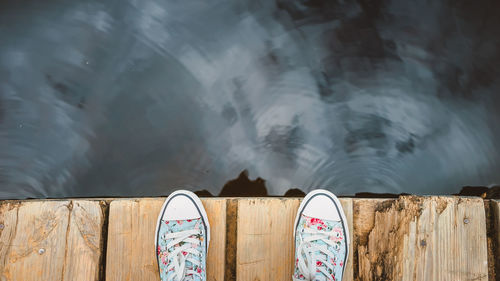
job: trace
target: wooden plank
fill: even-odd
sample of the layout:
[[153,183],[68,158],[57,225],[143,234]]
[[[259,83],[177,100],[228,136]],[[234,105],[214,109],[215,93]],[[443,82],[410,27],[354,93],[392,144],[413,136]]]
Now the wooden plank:
[[[301,199],[262,198],[257,199],[239,199],[238,206],[237,263],[237,280],[242,281],[267,281],[291,280],[294,267],[294,258],[293,225]],[[352,228],[352,199],[341,199],[348,221],[349,226]],[[343,281],[352,281],[352,250],[351,253]]]
[[419,197],[409,196],[394,200],[355,200],[354,205],[355,213],[354,222],[357,239],[357,259],[358,267],[357,280],[488,280],[485,212],[483,202],[480,198],[436,197]]
[[76,281],[99,280],[99,276],[100,264],[103,246],[103,239],[102,235],[104,219],[104,212],[98,201],[85,201],[77,200],[72,202],[72,207],[69,227],[66,238],[66,252],[63,281]]
[[[106,269],[106,281],[159,281],[158,269],[155,255],[154,234],[158,215],[165,198],[161,199],[146,199],[116,200],[110,203],[108,234],[108,241]],[[208,281],[223,280],[225,253],[224,255],[225,241],[226,200],[222,199],[201,199],[206,209],[211,227],[211,238],[209,251],[207,259],[207,277]]]
[[489,209],[491,217],[491,226],[490,224],[491,230],[489,240],[490,245],[489,250],[491,251],[490,256],[491,267],[492,269],[490,272],[490,280],[499,280],[494,278],[500,277],[500,200],[491,200]]
[[226,238],[225,255],[225,268],[224,281],[236,281],[236,271],[237,249],[237,235],[238,203],[238,199],[227,199],[226,204]]
[[225,264],[226,228],[226,199],[202,199],[202,202],[206,210],[210,224],[211,230],[211,238],[208,256],[207,257],[207,281],[220,281],[224,280]]
[[[103,219],[99,202],[74,201],[41,201],[27,202],[6,202],[1,204],[0,209],[0,281],[12,281],[49,280],[53,281],[74,280],[85,280],[94,281],[98,280],[100,252],[100,243]],[[91,222],[91,226],[81,224]]]
[[348,226],[350,231],[350,248],[348,262],[347,262],[344,274],[342,281],[352,281],[354,276],[354,271],[353,267],[354,261],[353,255],[354,251],[353,247],[354,243],[354,234],[355,232],[353,222],[353,199],[349,198],[340,198],[340,201],[343,207],[346,218],[348,222]]

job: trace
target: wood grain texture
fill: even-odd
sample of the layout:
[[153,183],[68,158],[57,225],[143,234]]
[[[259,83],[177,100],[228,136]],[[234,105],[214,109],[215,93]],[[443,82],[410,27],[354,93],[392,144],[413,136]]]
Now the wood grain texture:
[[211,238],[208,256],[207,257],[207,281],[224,281],[225,265],[226,227],[226,200],[222,199],[202,199],[203,204],[207,212],[211,228]]
[[491,200],[490,204],[491,220],[492,225],[491,226],[491,250],[492,254],[490,255],[494,258],[491,259],[492,265],[494,268],[492,273],[493,277],[489,280],[498,280],[500,277],[500,200]]
[[[110,203],[108,234],[108,241],[106,271],[106,281],[159,281],[158,267],[156,262],[154,238],[157,219],[162,205],[165,199],[132,199],[116,200]],[[208,281],[223,280],[224,272],[225,222],[226,203],[224,199],[201,199],[208,214],[211,230],[211,238],[209,251],[207,259],[207,277]]]
[[[238,204],[237,265],[237,280],[242,281],[281,281],[290,280],[294,269],[294,254],[293,225],[301,199],[264,198],[258,199],[239,199]],[[352,199],[341,199],[348,221],[349,226],[352,227]],[[343,281],[352,281],[352,251],[351,251],[349,260]]]
[[0,281],[12,281],[49,280],[53,281],[74,280],[82,280],[94,281],[98,280],[99,275],[100,244],[103,216],[98,202],[82,201],[33,201],[20,203],[8,202],[0,205],[0,218],[2,226],[0,237]]
[[99,274],[101,255],[103,253],[102,244],[102,235],[104,219],[104,213],[99,202],[93,201],[81,201],[77,200],[72,202],[72,208],[66,240],[66,252],[63,281],[74,281],[99,280]]
[[355,233],[353,222],[353,199],[349,198],[341,198],[340,201],[344,210],[345,215],[348,222],[348,226],[350,231],[350,245],[348,261],[345,269],[344,276],[342,281],[353,281],[353,272],[354,257],[353,259],[354,249],[353,247],[354,243],[354,231]]
[[483,202],[480,198],[434,197],[418,197],[408,196],[395,200],[385,200],[361,199],[354,202],[355,217],[354,222],[357,239],[357,280],[448,280],[452,281],[465,280],[488,280],[485,212]]
[[[350,256],[343,281],[386,280],[488,280],[488,248],[490,265],[490,278],[499,272],[500,258],[500,200],[483,201],[479,198],[449,197],[425,197],[405,196],[398,199],[341,199],[347,217],[351,235]],[[102,237],[105,214],[102,201],[94,200],[62,200],[38,201],[0,201],[0,281],[27,281],[36,280],[65,281],[100,281],[99,271],[102,252]],[[294,253],[293,224],[297,210],[301,200],[296,198],[211,198],[202,200],[208,214],[212,230],[207,272],[209,281],[241,281],[291,280]],[[152,199],[114,199],[109,205],[106,280],[122,280],[135,281],[150,280],[159,281],[154,248],[154,233],[157,217],[165,198]],[[227,245],[234,246],[226,257]],[[485,215],[485,205],[489,213],[488,220]]]

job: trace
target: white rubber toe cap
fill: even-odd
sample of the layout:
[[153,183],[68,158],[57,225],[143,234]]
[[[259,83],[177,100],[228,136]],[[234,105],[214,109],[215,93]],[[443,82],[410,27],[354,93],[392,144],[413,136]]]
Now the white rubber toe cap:
[[192,199],[185,194],[180,193],[173,196],[172,197],[166,206],[162,219],[167,221],[172,220],[179,220],[196,219],[201,217],[200,211],[195,204]]
[[310,198],[302,213],[307,216],[310,217],[333,221],[341,221],[340,214],[334,202],[331,198],[324,194],[319,193]]

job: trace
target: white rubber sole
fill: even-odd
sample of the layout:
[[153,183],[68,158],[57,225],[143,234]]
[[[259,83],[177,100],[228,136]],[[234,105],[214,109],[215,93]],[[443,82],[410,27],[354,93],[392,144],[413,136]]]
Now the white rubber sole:
[[207,214],[205,209],[201,201],[197,195],[192,192],[185,190],[179,190],[172,193],[168,196],[163,204],[158,217],[155,232],[155,254],[158,247],[158,233],[162,217],[167,204],[170,200],[173,197],[180,194],[185,195],[193,200],[195,204],[198,208],[200,212],[204,222],[206,225],[207,247],[206,251],[208,252],[210,240],[210,227]]
[[339,208],[340,217],[344,223],[345,232],[347,248],[347,251],[345,263],[346,265],[348,260],[350,247],[350,237],[348,223],[342,206],[338,198],[334,194],[327,190],[320,189],[316,189],[316,190],[309,192],[304,198],[299,206],[296,217],[294,225],[294,244],[296,239],[296,227],[298,222],[300,218],[300,215],[309,199],[318,194],[324,194],[332,198]]

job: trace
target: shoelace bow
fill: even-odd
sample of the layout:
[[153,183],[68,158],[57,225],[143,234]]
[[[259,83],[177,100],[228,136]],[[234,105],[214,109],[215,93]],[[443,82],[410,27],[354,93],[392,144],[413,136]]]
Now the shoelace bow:
[[[200,252],[195,248],[192,247],[192,244],[201,245],[201,241],[193,236],[201,234],[200,230],[193,229],[179,232],[165,234],[163,238],[167,240],[172,239],[165,247],[167,250],[173,247],[173,251],[169,253],[169,264],[166,269],[167,273],[173,268],[173,274],[168,276],[167,281],[183,281],[194,280],[194,276],[198,276],[201,280],[201,276],[197,271],[193,270],[194,266],[200,266],[200,262],[192,257],[195,256],[199,256]],[[192,266],[191,268],[186,268],[186,262],[190,262]],[[179,244],[184,241],[183,245]]]
[[[298,233],[299,237],[298,258],[298,268],[300,273],[304,276],[306,280],[322,280],[315,276],[317,272],[322,273],[324,280],[330,280],[331,274],[327,272],[325,268],[328,268],[334,271],[334,265],[329,262],[329,257],[335,258],[335,254],[327,249],[329,245],[337,249],[338,245],[329,239],[330,236],[338,236],[339,232],[332,232],[320,231],[314,228],[307,228]],[[319,240],[326,244],[321,245],[317,245]],[[309,236],[303,237],[303,234],[312,234]]]

